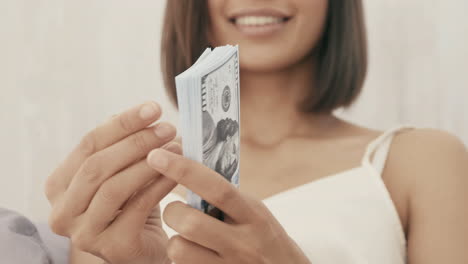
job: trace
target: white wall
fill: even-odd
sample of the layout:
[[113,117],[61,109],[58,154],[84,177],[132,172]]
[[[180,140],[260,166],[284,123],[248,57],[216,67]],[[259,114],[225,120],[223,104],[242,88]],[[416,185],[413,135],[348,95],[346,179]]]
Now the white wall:
[[405,123],[423,127],[435,127],[448,130],[463,138],[468,144],[468,107],[466,103],[468,98],[468,19],[465,12],[468,8],[468,1],[460,0],[399,0],[395,1],[377,0],[364,0],[367,11],[367,22],[370,45],[370,66],[369,75],[361,98],[347,116],[371,127],[383,128],[395,123]]
[[[67,154],[85,132],[125,108],[149,99],[159,101],[166,110],[166,119],[176,121],[176,114],[164,95],[159,70],[159,39],[163,1],[145,0],[136,1],[116,0],[0,0],[0,143],[2,147],[0,151],[0,206],[17,210],[36,219],[46,220],[49,208],[42,190],[44,180],[61,159]],[[365,91],[356,105],[344,115],[362,124],[382,129],[401,123],[442,128],[457,134],[468,143],[468,107],[465,103],[468,93],[468,20],[464,14],[468,7],[468,2],[461,0],[364,0],[367,6],[371,67]]]

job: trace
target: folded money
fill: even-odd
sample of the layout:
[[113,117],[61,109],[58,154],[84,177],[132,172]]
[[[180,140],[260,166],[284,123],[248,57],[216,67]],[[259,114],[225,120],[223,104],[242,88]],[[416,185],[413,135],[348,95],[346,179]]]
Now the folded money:
[[[228,181],[238,187],[239,183],[240,134],[239,127],[240,108],[239,101],[239,57],[238,46],[227,45],[213,49],[207,48],[196,62],[188,69],[175,77],[180,118],[180,131],[182,138],[183,153],[186,157],[203,164],[217,172]],[[217,218],[223,220],[223,213],[188,189],[187,200],[189,205]]]

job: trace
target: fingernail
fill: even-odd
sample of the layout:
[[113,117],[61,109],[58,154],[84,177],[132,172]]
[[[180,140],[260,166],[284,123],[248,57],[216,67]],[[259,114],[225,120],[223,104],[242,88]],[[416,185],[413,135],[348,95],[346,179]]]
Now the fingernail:
[[155,128],[155,133],[159,138],[164,139],[168,138],[174,135],[175,131],[174,127],[168,124],[160,123]]
[[165,152],[164,151],[160,149],[156,149],[151,152],[148,157],[148,160],[150,164],[153,168],[161,170],[165,170],[167,168],[168,164],[168,159]]
[[158,105],[152,102],[150,102],[145,104],[141,107],[139,114],[140,116],[143,120],[148,120],[154,118],[159,112],[160,110]]

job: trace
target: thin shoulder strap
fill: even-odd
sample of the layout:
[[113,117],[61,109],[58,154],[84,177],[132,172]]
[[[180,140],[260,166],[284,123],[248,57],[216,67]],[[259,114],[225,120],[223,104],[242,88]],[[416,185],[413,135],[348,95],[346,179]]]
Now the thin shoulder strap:
[[395,134],[399,133],[400,131],[410,129],[410,127],[406,126],[401,126],[388,130],[381,135],[370,143],[367,148],[365,154],[363,158],[362,163],[374,167],[380,176],[383,171],[391,145],[393,139]]

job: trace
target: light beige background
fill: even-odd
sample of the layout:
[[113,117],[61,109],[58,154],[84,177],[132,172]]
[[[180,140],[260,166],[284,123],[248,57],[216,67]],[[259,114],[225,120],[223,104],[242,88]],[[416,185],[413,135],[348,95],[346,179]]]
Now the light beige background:
[[[159,65],[159,43],[162,11],[165,1],[151,0],[130,1],[126,0],[0,0],[0,165],[0,206],[17,210],[35,219],[45,220],[50,209],[43,194],[44,179],[78,141],[84,133],[112,115],[128,107],[146,100],[158,100],[166,110],[165,118],[177,122],[177,115],[163,94]],[[361,124],[376,128],[385,129],[401,123],[425,127],[435,127],[448,130],[468,141],[468,107],[466,103],[468,96],[468,20],[464,12],[468,9],[468,0],[366,0],[370,47],[370,71],[364,92],[357,104],[343,115]]]

